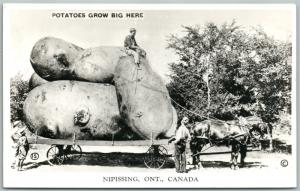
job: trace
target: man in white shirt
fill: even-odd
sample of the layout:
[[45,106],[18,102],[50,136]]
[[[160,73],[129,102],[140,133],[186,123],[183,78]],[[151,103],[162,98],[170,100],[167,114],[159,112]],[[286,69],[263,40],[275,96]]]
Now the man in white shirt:
[[170,143],[174,141],[175,147],[175,164],[176,172],[181,173],[185,173],[186,171],[186,153],[185,155],[186,144],[191,138],[190,133],[186,126],[186,125],[188,122],[188,118],[186,117],[184,117],[181,122],[181,124],[176,131],[175,138],[170,139],[169,142]]

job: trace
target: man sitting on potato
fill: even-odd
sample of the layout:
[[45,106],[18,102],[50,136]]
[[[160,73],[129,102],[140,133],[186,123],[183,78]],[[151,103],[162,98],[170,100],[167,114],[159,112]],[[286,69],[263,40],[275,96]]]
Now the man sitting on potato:
[[140,56],[146,57],[146,53],[141,47],[140,48],[136,42],[135,38],[136,30],[135,28],[131,28],[130,30],[130,34],[127,36],[126,37],[124,43],[125,51],[128,55],[132,55],[134,58],[135,62],[139,68],[140,62]]

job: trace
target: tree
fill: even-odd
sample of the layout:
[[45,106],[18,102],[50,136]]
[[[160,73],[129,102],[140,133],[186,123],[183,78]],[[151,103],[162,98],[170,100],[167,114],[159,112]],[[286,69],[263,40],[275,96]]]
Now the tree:
[[17,121],[18,120],[25,121],[23,113],[23,104],[26,98],[29,91],[29,85],[28,81],[25,81],[20,73],[18,73],[15,77],[11,78],[10,83],[10,100],[11,118],[11,122]]
[[[172,34],[168,39],[168,48],[173,49],[179,57],[179,61],[169,64],[171,73],[170,76],[171,82],[167,85],[169,90],[171,98],[176,102],[175,106],[180,116],[187,115],[194,120],[201,120],[208,116],[226,120],[233,119],[237,115],[247,116],[254,115],[260,116],[265,122],[272,122],[276,121],[280,110],[290,108],[291,104],[291,74],[292,68],[288,61],[291,56],[291,43],[278,41],[269,36],[260,28],[254,28],[249,31],[243,30],[233,21],[232,23],[219,26],[213,23],[207,23],[203,27],[197,26],[184,26],[185,34],[182,38]],[[199,114],[200,116],[194,115],[181,107],[179,105]],[[208,108],[208,86],[210,91],[210,104]]]

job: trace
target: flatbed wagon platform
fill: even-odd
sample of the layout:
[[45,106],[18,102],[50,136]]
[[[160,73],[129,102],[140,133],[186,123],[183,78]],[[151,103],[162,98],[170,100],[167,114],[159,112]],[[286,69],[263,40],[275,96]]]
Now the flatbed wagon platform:
[[167,149],[163,145],[168,144],[168,139],[153,140],[113,140],[115,139],[109,140],[77,140],[74,133],[73,138],[69,139],[54,139],[44,138],[36,135],[33,137],[28,139],[29,144],[36,144],[51,145],[47,152],[47,160],[50,165],[58,165],[62,164],[66,160],[79,160],[84,152],[85,155],[87,153],[82,151],[81,146],[140,146],[145,146],[149,148],[144,155],[144,164],[149,168],[153,168],[160,169],[165,163],[168,157],[173,156],[168,154]]

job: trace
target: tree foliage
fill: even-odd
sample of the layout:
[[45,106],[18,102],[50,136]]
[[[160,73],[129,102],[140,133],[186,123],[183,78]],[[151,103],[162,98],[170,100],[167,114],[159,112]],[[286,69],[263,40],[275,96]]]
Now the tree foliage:
[[[173,49],[179,57],[179,61],[169,64],[171,73],[168,88],[172,99],[182,106],[204,117],[197,116],[174,104],[180,116],[186,115],[195,120],[200,120],[208,116],[228,120],[240,115],[245,116],[255,115],[260,116],[265,122],[275,122],[278,118],[279,112],[283,110],[290,112],[291,104],[291,76],[292,68],[288,58],[291,58],[291,43],[276,40],[269,36],[260,28],[253,28],[247,31],[233,22],[219,26],[213,23],[207,23],[203,27],[197,26],[183,26],[185,32],[183,36],[171,35],[168,39],[168,48]],[[210,105],[208,108],[208,85],[210,90]],[[205,78],[209,74],[208,83]]]
[[29,91],[29,85],[28,81],[24,80],[22,75],[18,73],[15,77],[11,78],[10,83],[10,98],[11,122],[18,121],[16,120],[26,121],[24,120],[23,109],[23,104],[26,98]]

